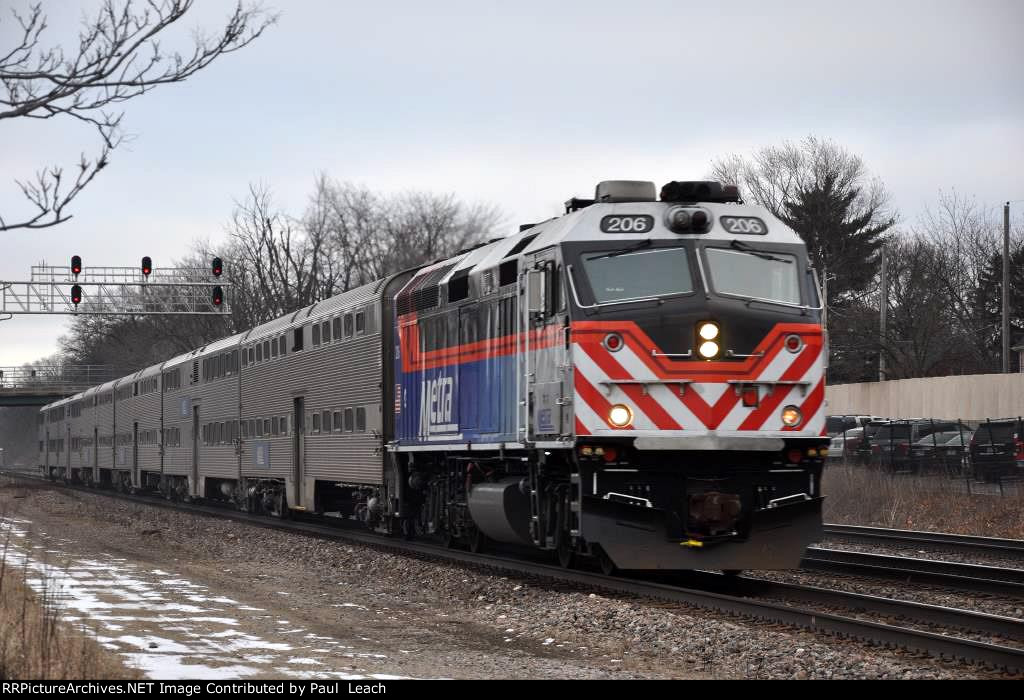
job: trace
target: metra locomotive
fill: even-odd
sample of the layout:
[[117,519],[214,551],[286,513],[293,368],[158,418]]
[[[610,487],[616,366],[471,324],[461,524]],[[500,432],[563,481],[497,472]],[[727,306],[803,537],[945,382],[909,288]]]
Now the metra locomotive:
[[363,520],[372,528],[440,538],[477,549],[494,540],[553,550],[566,567],[578,556],[596,556],[604,569],[793,568],[821,529],[820,475],[825,452],[823,338],[816,281],[800,238],[762,208],[741,204],[735,188],[710,182],[670,182],[656,199],[653,182],[601,182],[593,200],[570,199],[566,214],[421,268],[391,276],[46,407],[40,413],[40,462],[49,475],[119,488],[160,490],[169,497],[213,499],[280,516],[296,511]]

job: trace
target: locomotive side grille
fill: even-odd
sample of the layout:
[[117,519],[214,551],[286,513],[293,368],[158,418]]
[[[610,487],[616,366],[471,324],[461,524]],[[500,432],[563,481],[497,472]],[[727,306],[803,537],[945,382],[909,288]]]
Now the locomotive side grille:
[[396,299],[397,314],[401,316],[414,311],[422,311],[437,307],[439,303],[439,281],[454,267],[455,263],[451,263],[437,268],[421,276],[412,287],[405,290]]
[[483,272],[481,276],[481,296],[485,296],[494,292],[496,288],[493,269],[490,269]]
[[436,284],[429,287],[418,289],[412,294],[412,305],[416,311],[421,311],[433,308],[438,305],[438,292],[439,288]]

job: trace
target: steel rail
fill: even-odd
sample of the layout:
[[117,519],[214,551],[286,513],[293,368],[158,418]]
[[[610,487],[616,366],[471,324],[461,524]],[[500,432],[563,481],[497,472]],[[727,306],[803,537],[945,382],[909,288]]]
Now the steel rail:
[[[208,505],[173,503],[154,496],[135,496],[54,482],[37,475],[3,470],[0,474],[99,496],[220,518],[278,531],[310,535],[324,539],[354,542],[397,553],[435,560],[439,559],[488,568],[512,574],[530,576],[618,594],[625,594],[710,610],[733,616],[788,625],[812,631],[931,655],[940,658],[955,659],[1019,673],[1024,672],[1024,649],[974,640],[766,601],[652,581],[566,569],[550,564],[452,549],[439,545],[397,539],[325,524],[276,519]],[[1020,620],[914,603],[900,606],[906,602],[801,586],[796,593],[830,604],[838,595],[860,602],[860,608],[873,603],[884,615],[912,610],[931,620],[941,620],[948,609],[950,615],[941,624],[959,627],[967,623],[976,630],[980,621],[989,631],[1015,638]],[[790,585],[739,577],[740,586],[760,586],[762,591],[795,592]],[[697,572],[697,577],[713,577],[719,582],[727,579],[722,575]]]
[[989,594],[1007,595],[1024,598],[1024,569],[1009,568],[869,553],[813,547],[809,547],[801,563],[801,569],[897,579],[905,583],[916,583],[936,585]]
[[1010,539],[937,532],[918,531],[838,524],[825,524],[824,529],[825,534],[838,539],[874,544],[887,544],[931,547],[971,554],[987,553],[1024,559],[1024,540]]

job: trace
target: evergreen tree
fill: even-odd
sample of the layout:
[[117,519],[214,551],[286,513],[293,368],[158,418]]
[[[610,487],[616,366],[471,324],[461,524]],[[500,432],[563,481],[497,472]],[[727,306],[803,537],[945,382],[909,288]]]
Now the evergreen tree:
[[795,231],[806,243],[809,255],[815,268],[829,275],[829,306],[843,305],[864,291],[872,284],[879,268],[878,255],[885,242],[883,235],[895,222],[892,218],[879,220],[875,209],[857,210],[856,203],[861,197],[861,188],[856,186],[839,187],[835,173],[827,173],[821,181],[795,191],[792,200],[785,201],[781,219]]
[[[987,265],[979,279],[979,284],[975,291],[974,302],[977,317],[984,321],[981,332],[985,346],[988,350],[991,366],[987,371],[999,371],[1001,367],[1002,345],[1002,309],[1003,257],[1001,251],[992,254]],[[1010,253],[1010,326],[1011,344],[1022,342],[1024,338],[1024,246]],[[1016,358],[1011,357],[1011,370],[1016,365]]]

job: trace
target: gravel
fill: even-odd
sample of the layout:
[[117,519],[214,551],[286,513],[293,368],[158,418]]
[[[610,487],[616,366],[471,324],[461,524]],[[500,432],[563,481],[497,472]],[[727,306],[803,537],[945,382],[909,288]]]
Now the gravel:
[[[360,613],[365,635],[416,649],[421,665],[406,670],[413,676],[417,667],[445,677],[574,678],[918,678],[925,679],[1006,677],[998,672],[756,621],[748,621],[703,610],[616,597],[385,552],[370,547],[327,541],[87,494],[59,493],[42,488],[20,488],[24,498],[12,500],[12,487],[0,485],[0,509],[15,507],[24,517],[50,526],[60,522],[78,547],[98,546],[129,559],[147,559],[249,605],[280,605],[290,617],[315,629],[349,610]],[[810,582],[807,575],[797,574],[801,582]],[[783,579],[794,574],[772,572]]]

